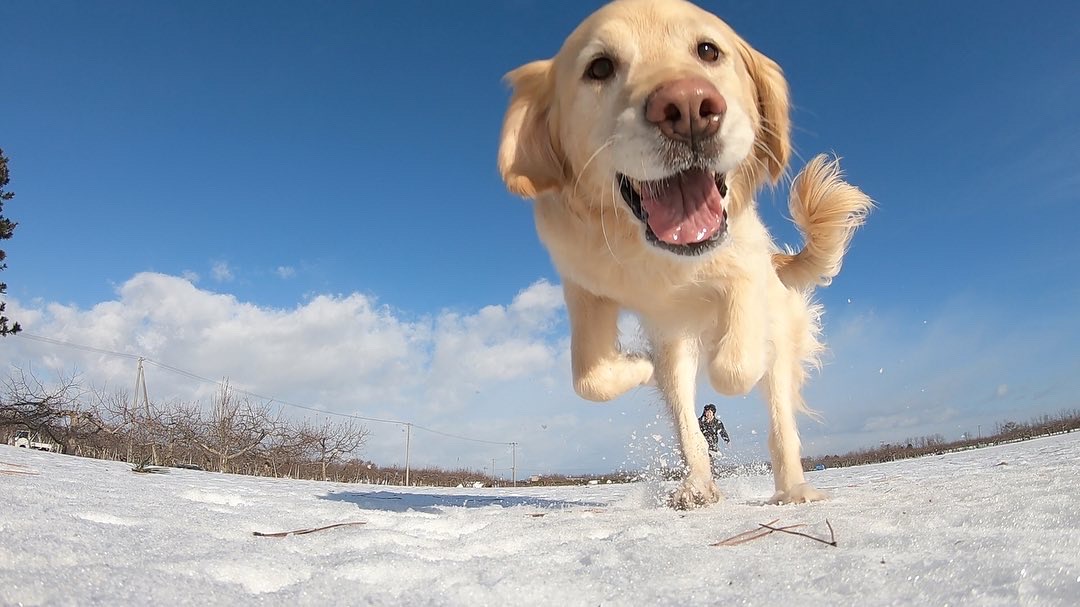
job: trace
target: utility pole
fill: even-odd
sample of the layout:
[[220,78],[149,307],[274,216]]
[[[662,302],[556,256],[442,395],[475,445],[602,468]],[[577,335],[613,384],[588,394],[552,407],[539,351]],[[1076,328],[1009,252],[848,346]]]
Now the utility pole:
[[495,458],[492,458],[492,484],[493,488],[496,484],[495,469]]
[[410,460],[411,424],[412,423],[406,423],[406,448],[405,471],[405,486],[409,486]]
[[[148,427],[152,424],[148,396],[145,379],[144,366],[144,358],[139,356],[137,364],[137,374],[134,395],[133,393],[132,412],[134,413],[138,406],[138,400],[141,392],[146,418],[145,422]],[[155,444],[151,441],[151,457],[154,464],[158,463]]]
[[511,442],[512,452],[512,483],[513,487],[516,487],[516,442]]
[[140,391],[142,397],[147,419],[150,419],[150,414],[148,396],[145,379],[143,362],[144,358],[139,356],[137,366],[137,373],[133,398],[133,409],[137,407]]

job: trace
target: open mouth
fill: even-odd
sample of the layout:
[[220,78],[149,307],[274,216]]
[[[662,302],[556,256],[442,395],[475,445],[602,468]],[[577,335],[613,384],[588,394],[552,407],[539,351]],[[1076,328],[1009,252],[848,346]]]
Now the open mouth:
[[681,255],[699,255],[712,249],[721,242],[727,231],[727,212],[725,206],[725,198],[728,192],[725,175],[694,167],[660,180],[638,181],[621,174],[617,175],[622,197],[634,214],[645,225],[647,241],[660,248]]

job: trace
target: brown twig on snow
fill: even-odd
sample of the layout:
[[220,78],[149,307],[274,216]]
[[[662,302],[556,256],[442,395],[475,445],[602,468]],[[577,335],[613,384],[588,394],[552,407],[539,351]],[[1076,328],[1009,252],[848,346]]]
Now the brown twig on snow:
[[777,531],[790,534],[795,535],[816,541],[835,547],[837,547],[836,537],[830,522],[826,518],[826,524],[830,532],[830,539],[828,540],[807,534],[789,530],[794,527],[775,528],[768,525],[760,525],[763,527],[772,531]]
[[38,472],[30,469],[24,465],[5,462],[0,462],[0,475],[22,475],[29,476],[38,474]]
[[275,537],[279,538],[291,535],[301,535],[343,526],[353,526],[367,524],[361,520],[356,522],[349,522],[333,524],[321,527],[273,533],[265,533],[256,531],[252,534],[258,537]]
[[[732,546],[737,545],[758,539],[767,535],[771,534],[774,530],[767,529],[763,529],[764,525],[759,525],[759,528],[747,531],[728,538],[719,542],[712,544],[712,546]],[[765,525],[772,525],[779,521],[779,519],[775,519]],[[796,524],[794,527],[801,526]]]
[[793,530],[806,525],[798,524],[781,527],[773,527],[780,519],[775,519],[765,524],[760,524],[758,529],[750,530],[736,535],[710,545],[713,546],[733,546],[749,542],[766,536],[776,532],[786,533],[803,537],[810,539],[836,547],[837,543],[835,539],[835,534],[830,522],[826,518],[826,523],[830,532],[830,539],[827,540]]

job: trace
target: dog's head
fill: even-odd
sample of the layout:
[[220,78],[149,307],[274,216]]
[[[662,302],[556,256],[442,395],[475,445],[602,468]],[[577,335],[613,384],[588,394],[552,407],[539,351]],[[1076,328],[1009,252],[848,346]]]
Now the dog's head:
[[510,191],[529,198],[559,190],[568,205],[625,205],[649,242],[666,251],[687,255],[704,253],[721,242],[730,222],[749,206],[754,191],[767,180],[778,180],[786,167],[790,153],[788,92],[786,82],[777,64],[749,46],[721,19],[683,0],[619,0],[595,12],[572,33],[554,59],[532,62],[507,74],[514,92],[504,121],[498,166]]

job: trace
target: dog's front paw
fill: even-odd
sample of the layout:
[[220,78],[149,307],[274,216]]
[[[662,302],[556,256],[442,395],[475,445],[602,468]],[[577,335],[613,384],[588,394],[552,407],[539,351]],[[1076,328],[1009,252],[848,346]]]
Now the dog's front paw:
[[723,338],[718,346],[716,353],[709,366],[709,377],[711,385],[720,393],[727,396],[743,395],[749,393],[760,380],[766,370],[766,359],[765,352],[759,348],[740,344],[729,335]]
[[744,372],[740,369],[714,366],[710,370],[710,382],[713,388],[719,393],[726,396],[736,396],[748,394],[762,377],[756,371]]
[[581,370],[575,369],[574,386],[575,392],[583,398],[597,402],[604,402],[612,400],[634,388],[655,384],[653,363],[645,356],[627,356],[621,355],[615,359],[598,361],[594,364]]
[[655,376],[655,371],[654,366],[651,360],[644,356],[635,356],[629,358],[637,376],[641,378],[639,386],[654,387],[658,386]]
[[812,486],[808,483],[800,483],[786,490],[778,491],[772,496],[768,502],[770,504],[795,504],[826,500],[828,499],[828,495]]
[[718,502],[723,497],[712,478],[700,479],[687,478],[676,491],[671,494],[669,504],[673,509],[686,510],[710,505]]

